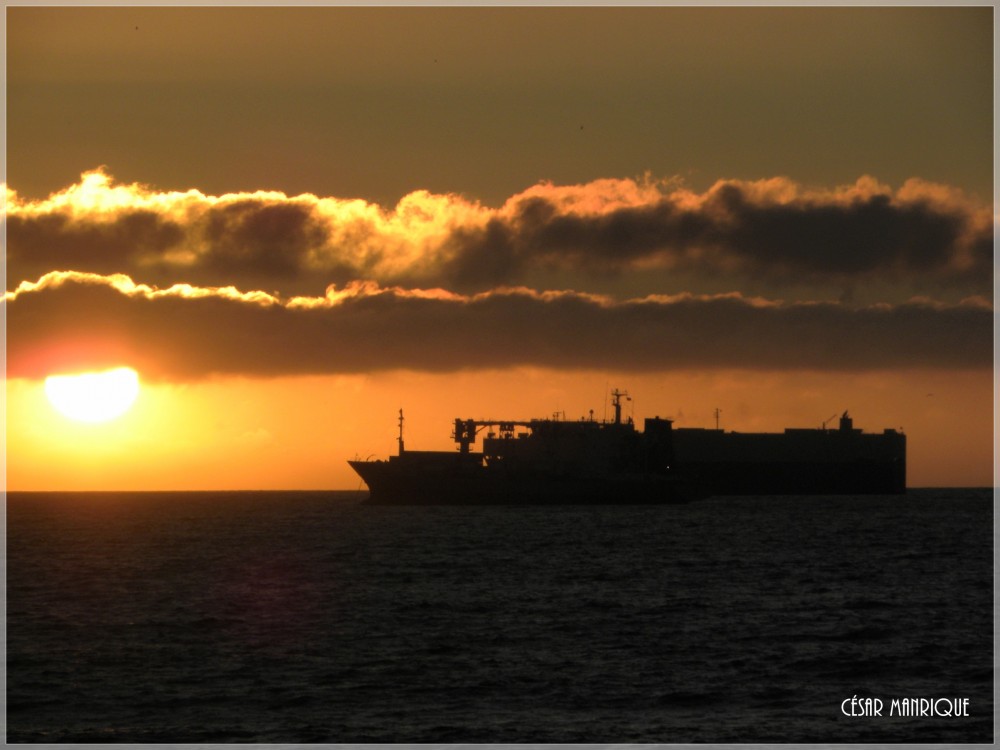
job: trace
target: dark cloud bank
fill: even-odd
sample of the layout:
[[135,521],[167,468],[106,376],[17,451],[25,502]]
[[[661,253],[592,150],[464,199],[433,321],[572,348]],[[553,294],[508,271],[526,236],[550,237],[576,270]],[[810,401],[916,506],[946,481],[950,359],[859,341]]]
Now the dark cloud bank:
[[[925,276],[943,281],[971,283],[973,287],[985,289],[992,255],[992,234],[972,229],[970,216],[928,203],[898,205],[882,194],[848,203],[756,204],[738,185],[726,185],[715,192],[711,199],[697,209],[684,209],[667,200],[648,206],[622,208],[599,216],[560,215],[552,203],[540,197],[522,200],[513,219],[492,219],[484,229],[457,232],[452,240],[458,248],[454,258],[441,269],[442,276],[462,287],[486,287],[501,282],[514,282],[534,266],[581,267],[600,273],[620,273],[636,263],[659,263],[675,269],[713,274],[742,271],[783,281],[793,278],[842,280],[884,273],[902,278]],[[957,261],[963,254],[969,258],[964,267]]]
[[516,290],[465,297],[431,295],[361,286],[305,303],[239,295],[231,290],[176,290],[157,292],[115,286],[114,279],[59,274],[7,298],[9,377],[41,377],[52,372],[126,363],[155,378],[194,379],[216,374],[263,376],[315,373],[353,373],[402,368],[437,372],[522,365],[643,371],[710,367],[855,371],[911,367],[978,368],[992,365],[992,312],[985,303],[950,306],[919,303],[851,309],[834,303],[778,305],[755,302],[739,297],[655,299],[617,303],[578,294],[545,294]]

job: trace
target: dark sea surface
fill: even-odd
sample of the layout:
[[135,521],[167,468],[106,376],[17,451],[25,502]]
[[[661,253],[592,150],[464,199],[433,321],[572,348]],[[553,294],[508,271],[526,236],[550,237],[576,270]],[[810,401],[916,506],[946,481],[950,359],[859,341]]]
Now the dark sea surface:
[[[683,507],[368,507],[353,493],[199,493],[17,494],[7,497],[7,739],[12,742],[519,743],[844,742],[991,742],[993,738],[993,507],[991,490],[911,490],[906,497],[715,498]],[[888,716],[893,698],[968,699],[968,716]],[[844,716],[841,704],[854,697],[882,699],[882,716]]]

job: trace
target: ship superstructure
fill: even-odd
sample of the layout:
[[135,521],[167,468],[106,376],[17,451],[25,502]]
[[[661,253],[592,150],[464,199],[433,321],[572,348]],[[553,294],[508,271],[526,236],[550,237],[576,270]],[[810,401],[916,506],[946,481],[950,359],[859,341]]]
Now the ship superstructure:
[[[645,418],[643,431],[637,430],[631,418],[622,419],[621,399],[628,394],[617,390],[612,393],[614,414],[613,421],[542,419],[524,421],[455,419],[452,437],[459,448],[455,451],[412,451],[405,449],[402,433],[403,416],[400,410],[399,453],[385,460],[348,461],[369,487],[371,502],[445,504],[676,503],[694,499],[698,495],[672,469],[671,419]],[[481,451],[472,450],[483,430]]]
[[675,460],[685,473],[714,495],[841,494],[902,494],[906,488],[906,435],[894,429],[887,429],[880,433],[866,433],[855,427],[847,411],[840,417],[837,429],[817,428],[788,428],[780,433],[753,433],[727,432],[717,429],[675,428],[672,433]]

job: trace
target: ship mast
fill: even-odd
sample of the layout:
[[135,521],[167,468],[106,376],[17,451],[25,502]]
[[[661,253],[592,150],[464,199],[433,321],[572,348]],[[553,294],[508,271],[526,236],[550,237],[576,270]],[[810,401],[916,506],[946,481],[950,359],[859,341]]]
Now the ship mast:
[[621,397],[625,397],[627,400],[631,400],[627,392],[620,391],[616,388],[611,394],[613,398],[612,404],[614,408],[614,424],[621,424]]
[[403,428],[404,418],[402,408],[399,408],[399,415],[398,420],[399,434],[397,439],[398,441],[398,450],[400,456],[404,453]]

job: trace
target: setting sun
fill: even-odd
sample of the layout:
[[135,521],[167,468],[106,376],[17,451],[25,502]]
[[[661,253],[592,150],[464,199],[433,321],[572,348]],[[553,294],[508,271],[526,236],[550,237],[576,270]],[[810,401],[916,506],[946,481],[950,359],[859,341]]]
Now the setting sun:
[[125,413],[132,405],[139,393],[139,378],[135,370],[127,367],[122,367],[102,372],[92,372],[70,375],[53,375],[45,379],[45,392],[52,406],[64,416],[78,421],[96,423],[109,421]]

